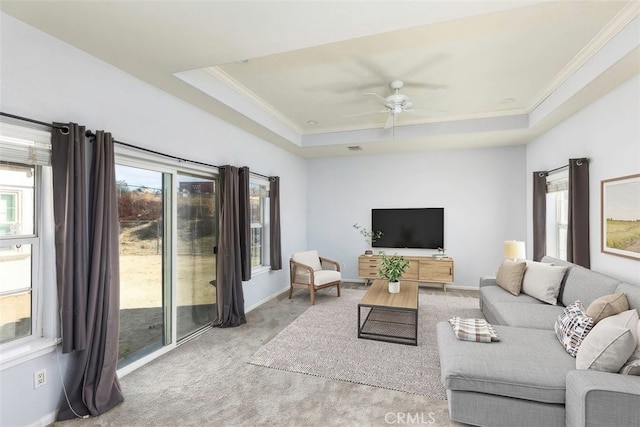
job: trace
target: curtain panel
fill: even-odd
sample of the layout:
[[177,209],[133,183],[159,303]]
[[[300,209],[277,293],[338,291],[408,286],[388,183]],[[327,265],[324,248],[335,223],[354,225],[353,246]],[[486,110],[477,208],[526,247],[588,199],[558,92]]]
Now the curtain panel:
[[119,263],[118,226],[113,139],[110,134],[98,131],[92,144],[85,141],[85,128],[72,123],[67,134],[57,129],[52,134],[52,154],[51,158],[53,177],[57,281],[62,327],[62,347],[64,353],[74,352],[75,359],[70,382],[67,387],[69,399],[64,401],[57,415],[59,421],[86,415],[96,416],[106,412],[124,400],[117,376],[119,321]]
[[569,160],[569,188],[568,195],[569,199],[568,214],[567,239],[567,261],[580,265],[586,268],[590,268],[589,221],[589,160],[585,158]]
[[281,237],[280,214],[280,194],[279,177],[275,176],[269,178],[270,188],[269,192],[270,198],[270,240],[270,266],[271,270],[278,270],[282,269]]
[[242,261],[240,245],[240,228],[239,175],[238,168],[228,165],[219,168],[220,190],[219,198],[220,202],[219,228],[217,266],[217,296],[218,318],[216,326],[225,327],[234,327],[246,323],[242,282]]
[[533,261],[540,261],[544,256],[546,252],[546,199],[547,187],[546,180],[548,173],[544,171],[533,172]]

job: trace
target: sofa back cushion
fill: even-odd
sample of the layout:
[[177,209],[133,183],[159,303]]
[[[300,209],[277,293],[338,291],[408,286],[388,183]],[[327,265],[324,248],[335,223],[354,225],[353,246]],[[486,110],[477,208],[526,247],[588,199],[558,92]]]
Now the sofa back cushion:
[[550,257],[544,257],[541,261],[553,263],[555,265],[565,265],[570,267],[563,282],[558,299],[564,306],[568,306],[578,300],[586,307],[599,297],[610,294],[615,293],[617,287],[622,281],[574,264]]
[[628,283],[622,282],[617,287],[615,292],[620,293],[624,293],[627,298],[629,308],[635,308],[640,313],[640,285],[636,285]]

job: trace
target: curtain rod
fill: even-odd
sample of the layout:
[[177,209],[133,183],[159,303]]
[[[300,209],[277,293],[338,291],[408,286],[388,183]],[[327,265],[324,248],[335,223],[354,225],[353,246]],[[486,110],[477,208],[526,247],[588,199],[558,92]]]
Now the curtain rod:
[[552,169],[548,171],[547,172],[546,170],[547,174],[559,171],[565,169],[569,167],[569,165],[565,165],[563,166],[562,166]]
[[[170,158],[182,162],[186,162],[200,165],[210,167],[220,168],[220,166],[205,163],[182,158],[149,149],[136,146],[126,143],[120,141],[114,140],[115,143],[139,150]],[[3,116],[18,120],[24,121],[49,127],[53,129],[65,130],[68,131],[68,127],[64,126],[58,126],[51,123],[48,123],[36,120],[3,112],[0,112],[0,116]],[[90,130],[86,130],[85,135],[87,137],[95,137],[95,133]],[[254,172],[250,171],[250,173],[268,179],[270,177]]]
[[[565,169],[569,167],[569,165],[567,164],[545,172],[547,173],[547,174],[559,171],[563,169]],[[576,159],[570,159],[572,160],[576,160],[576,164],[580,167],[583,163],[583,161],[587,161],[590,159],[588,158],[578,158]]]
[[7,113],[3,112],[0,112],[0,116],[3,116],[18,120],[24,121],[49,127],[55,129],[63,130],[67,130],[68,132],[68,127],[64,126],[58,126],[53,124],[40,121],[33,119],[28,118]]

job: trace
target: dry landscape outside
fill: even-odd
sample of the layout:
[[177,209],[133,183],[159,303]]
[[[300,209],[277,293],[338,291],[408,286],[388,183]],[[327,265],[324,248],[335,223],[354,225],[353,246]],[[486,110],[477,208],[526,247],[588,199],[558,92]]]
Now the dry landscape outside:
[[[164,224],[162,218],[162,192],[140,188],[132,191],[126,183],[120,183],[118,202],[120,225],[120,276],[121,280],[120,335],[120,360],[124,359],[137,352],[141,353],[158,348],[165,343],[165,323],[172,320],[165,315],[165,308],[171,307],[171,295],[164,295],[170,287],[163,285],[164,263],[170,259],[164,255]],[[212,322],[216,317],[215,258],[213,251],[215,243],[215,202],[212,191],[202,193],[202,189],[208,187],[206,183],[187,182],[178,195],[176,277],[177,329],[175,338],[180,339],[199,328]]]

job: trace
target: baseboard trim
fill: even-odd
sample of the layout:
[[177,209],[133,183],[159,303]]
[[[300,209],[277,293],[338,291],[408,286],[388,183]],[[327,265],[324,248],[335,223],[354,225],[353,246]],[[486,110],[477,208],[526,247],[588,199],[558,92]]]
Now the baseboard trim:
[[30,427],[45,427],[54,423],[56,420],[57,411],[54,411],[41,417],[33,423],[28,426]]
[[[469,290],[480,290],[478,285],[469,286],[453,284],[447,284],[446,289]],[[437,283],[418,282],[419,286],[426,287],[433,287],[442,288],[442,285]],[[356,278],[358,279],[344,279],[343,282],[362,283],[366,283],[365,279]]]
[[247,313],[257,308],[263,304],[273,299],[281,297],[284,293],[285,294],[289,289],[288,285],[287,287],[282,289],[271,295],[257,302],[251,306],[247,308],[245,308],[245,313]]

